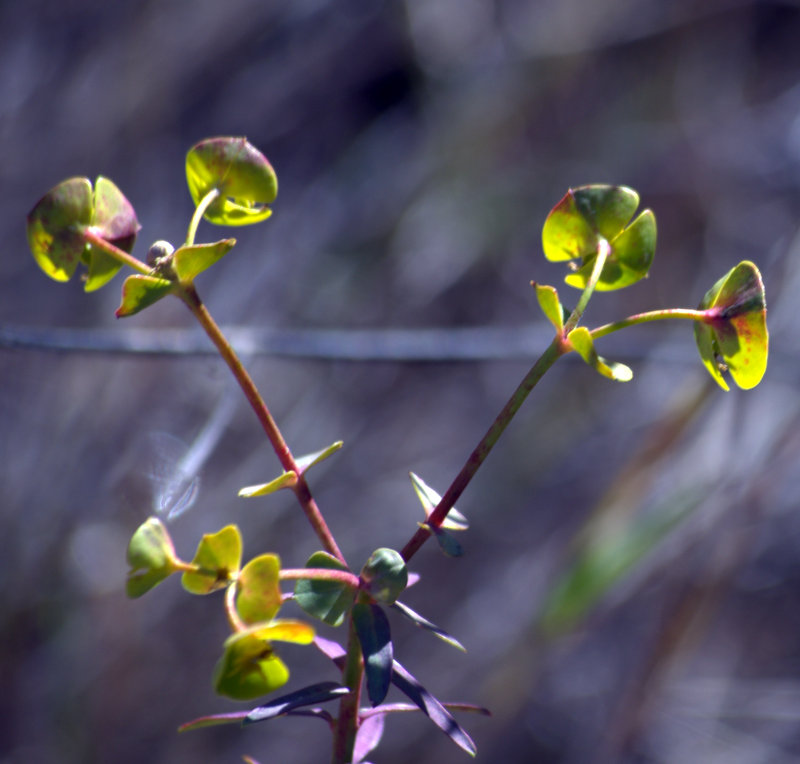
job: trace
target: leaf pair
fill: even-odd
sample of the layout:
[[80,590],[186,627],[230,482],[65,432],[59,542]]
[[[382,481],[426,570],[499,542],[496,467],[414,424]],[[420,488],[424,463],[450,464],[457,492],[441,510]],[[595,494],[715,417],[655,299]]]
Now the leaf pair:
[[[88,293],[107,284],[123,265],[109,250],[116,248],[127,254],[131,253],[140,227],[133,206],[112,181],[100,176],[93,185],[86,177],[69,178],[56,186],[38,201],[27,217],[27,234],[29,247],[36,261],[46,274],[57,281],[69,281],[80,263],[89,266],[84,288]],[[268,206],[277,196],[277,178],[268,160],[243,137],[217,137],[198,142],[188,153],[186,159],[186,178],[193,200],[197,206],[207,197],[214,198],[204,211],[204,216],[209,222],[219,225],[237,226],[261,222],[272,213]],[[125,282],[122,300],[116,316],[130,316],[161,299],[174,290],[174,279],[186,283],[225,255],[235,243],[232,238],[211,244],[194,246],[193,241],[175,252],[171,268],[149,274],[142,273],[131,277]],[[98,237],[112,246],[105,250],[91,237]]]
[[639,204],[639,196],[634,190],[623,186],[599,185],[586,185],[569,191],[548,215],[543,229],[542,240],[545,257],[552,261],[580,261],[574,272],[565,279],[568,285],[581,289],[586,286],[603,240],[609,244],[610,250],[596,287],[600,291],[616,290],[631,285],[646,276],[654,258],[656,239],[655,217],[650,210],[643,211],[634,221],[629,223]]
[[29,247],[37,263],[46,274],[55,280],[65,282],[71,278],[80,263],[89,266],[84,288],[88,292],[98,289],[111,280],[121,267],[121,263],[89,242],[86,233],[92,232],[127,253],[132,251],[136,236],[141,227],[131,204],[112,181],[101,176],[96,179],[94,189],[88,178],[80,177],[71,178],[57,185],[42,197],[27,217],[27,235]]

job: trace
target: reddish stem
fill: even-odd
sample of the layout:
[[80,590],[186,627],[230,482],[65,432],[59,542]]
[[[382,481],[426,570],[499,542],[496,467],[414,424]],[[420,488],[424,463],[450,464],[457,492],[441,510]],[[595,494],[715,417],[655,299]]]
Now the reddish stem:
[[298,477],[297,482],[292,488],[309,522],[326,550],[346,565],[346,561],[311,494],[302,472],[298,467],[276,423],[253,381],[233,349],[205,307],[192,284],[182,284],[177,294],[189,308],[216,347],[221,356],[233,374],[261,424],[284,470],[295,472]]

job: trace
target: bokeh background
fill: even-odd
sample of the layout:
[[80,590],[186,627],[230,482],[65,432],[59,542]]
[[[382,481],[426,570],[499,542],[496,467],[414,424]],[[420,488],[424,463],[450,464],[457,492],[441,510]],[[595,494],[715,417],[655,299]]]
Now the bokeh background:
[[[412,469],[442,492],[549,337],[528,281],[559,284],[564,272],[541,257],[540,225],[568,187],[596,181],[631,185],[658,217],[659,245],[650,280],[591,302],[590,326],[652,307],[694,307],[713,282],[742,259],[757,261],[767,286],[772,353],[766,378],[754,392],[720,391],[699,365],[690,325],[658,323],[606,339],[600,351],[633,365],[636,378],[626,386],[609,382],[572,358],[561,361],[529,399],[458,506],[471,520],[463,559],[447,560],[429,543],[412,563],[423,578],[404,600],[466,643],[466,656],[394,619],[397,656],[437,697],[489,706],[494,717],[460,715],[484,762],[793,762],[800,756],[800,453],[796,308],[800,277],[800,3],[750,0],[541,0],[267,0],[5,1],[0,4],[0,315],[5,345],[0,351],[0,763],[236,762],[245,754],[283,764],[327,761],[328,730],[309,718],[175,734],[180,722],[239,707],[212,694],[211,673],[227,631],[219,598],[191,598],[171,579],[137,602],[124,597],[126,540],[151,509],[153,475],[175,464],[152,444],[191,443],[211,420],[217,430],[196,506],[171,526],[179,553],[190,557],[201,534],[233,521],[243,529],[247,555],[275,550],[287,566],[299,566],[317,546],[289,494],[246,502],[235,497],[239,487],[272,478],[279,468],[244,402],[228,405],[234,385],[216,358],[55,351],[14,345],[23,330],[81,329],[106,330],[119,339],[144,329],[191,329],[191,317],[176,300],[120,323],[113,318],[122,279],[92,295],[45,279],[26,250],[24,217],[44,191],[70,175],[109,175],[134,204],[143,227],[136,254],[158,238],[181,241],[192,210],[182,170],[189,145],[212,134],[247,135],[273,162],[281,184],[274,215],[265,225],[235,231],[239,246],[197,285],[219,323],[245,331],[490,328],[501,331],[485,361],[353,360],[275,356],[247,344],[248,363],[296,454],[342,439],[346,447],[311,476],[312,488],[351,564],[358,567],[377,546],[402,547],[422,515],[406,474]],[[464,755],[420,714],[391,716],[376,763],[461,761]],[[316,651],[285,647],[293,689],[336,674]],[[231,232],[203,225],[200,236],[212,241]],[[522,332],[531,349],[527,359],[510,340]]]

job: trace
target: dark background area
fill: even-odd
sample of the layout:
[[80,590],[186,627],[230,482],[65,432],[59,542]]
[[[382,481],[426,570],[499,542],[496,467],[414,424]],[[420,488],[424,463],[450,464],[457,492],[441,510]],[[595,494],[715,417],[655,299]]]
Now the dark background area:
[[[114,317],[121,280],[93,294],[45,279],[26,249],[24,217],[44,191],[69,175],[110,176],[132,202],[143,226],[135,252],[140,258],[156,238],[181,242],[192,211],[183,173],[184,152],[199,139],[216,134],[245,135],[271,159],[281,184],[272,219],[248,230],[200,228],[200,241],[235,235],[240,243],[197,287],[221,325],[257,328],[419,329],[429,327],[528,327],[544,348],[549,338],[529,281],[560,285],[564,268],[544,261],[539,237],[546,214],[570,186],[599,182],[629,184],[656,214],[660,240],[649,280],[593,299],[586,321],[590,326],[646,309],[695,306],[715,280],[744,258],[756,261],[766,282],[772,350],[764,383],[751,392],[718,390],[698,361],[690,325],[659,323],[604,339],[600,352],[631,364],[636,377],[625,386],[605,380],[571,357],[559,363],[530,398],[458,505],[471,521],[463,559],[448,561],[429,543],[412,563],[423,579],[403,599],[466,643],[466,656],[394,619],[397,656],[437,697],[489,706],[494,717],[460,715],[484,762],[793,762],[800,756],[800,556],[797,316],[800,188],[800,6],[797,2],[612,0],[201,1],[0,2],[0,321],[4,328],[191,328],[191,315],[175,300],[120,323]],[[214,695],[210,677],[227,630],[220,599],[189,597],[172,579],[137,602],[124,597],[126,541],[150,510],[150,435],[164,432],[190,444],[234,385],[219,359],[82,354],[5,347],[0,352],[0,539],[0,763],[236,762],[245,754],[283,764],[328,761],[328,732],[320,722],[301,718],[176,735],[177,725],[196,716],[241,707]],[[254,355],[247,362],[296,455],[342,440],[345,448],[310,476],[316,497],[350,563],[357,569],[376,546],[402,547],[423,515],[406,475],[412,469],[442,493],[534,359],[431,363],[301,360]],[[274,550],[288,567],[298,567],[318,546],[289,494],[245,502],[236,491],[275,476],[279,468],[243,400],[238,402],[202,472],[198,504],[170,527],[181,555],[190,557],[201,534],[235,521],[243,530],[246,556]],[[464,756],[422,715],[391,716],[375,764],[457,762]],[[545,634],[541,615],[583,548],[596,552],[568,603],[575,611]],[[304,647],[278,646],[293,672],[288,689],[337,675],[321,655]],[[598,584],[619,571],[644,528],[671,526],[604,594]],[[578,293],[559,285],[565,303]]]

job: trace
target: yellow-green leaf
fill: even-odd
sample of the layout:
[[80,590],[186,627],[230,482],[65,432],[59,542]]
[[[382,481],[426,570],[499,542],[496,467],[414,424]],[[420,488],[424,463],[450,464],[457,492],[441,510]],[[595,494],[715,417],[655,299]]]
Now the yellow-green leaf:
[[216,533],[203,535],[192,562],[198,569],[194,572],[185,572],[182,577],[182,585],[189,592],[195,594],[206,594],[217,589],[225,587],[233,576],[237,574],[241,565],[242,543],[240,532],[235,525],[228,525]]
[[236,609],[243,622],[249,624],[272,620],[281,607],[282,597],[279,585],[280,561],[277,555],[271,554],[262,554],[248,562],[242,570],[237,581],[238,592],[236,600]]

